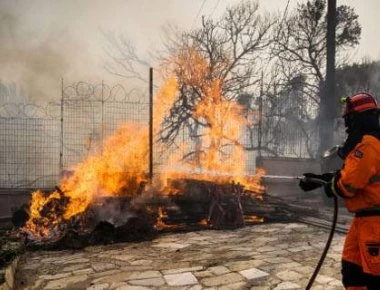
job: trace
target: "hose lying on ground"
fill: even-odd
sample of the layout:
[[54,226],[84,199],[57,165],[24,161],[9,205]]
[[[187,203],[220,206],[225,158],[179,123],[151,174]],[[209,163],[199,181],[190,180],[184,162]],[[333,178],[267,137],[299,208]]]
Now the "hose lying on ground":
[[322,253],[318,263],[311,277],[310,278],[308,283],[305,289],[310,290],[317,276],[324,261],[331,244],[334,234],[337,222],[338,210],[338,201],[336,196],[333,196],[334,202],[334,210],[333,219],[332,221],[330,233],[328,239],[327,239],[325,247]]

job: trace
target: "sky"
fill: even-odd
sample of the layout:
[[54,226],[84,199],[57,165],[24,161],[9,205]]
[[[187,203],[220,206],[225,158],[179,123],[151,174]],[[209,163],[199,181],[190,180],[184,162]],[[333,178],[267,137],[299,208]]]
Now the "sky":
[[[65,83],[80,81],[98,82],[103,80],[112,84],[126,81],[108,73],[103,66],[109,59],[105,53],[106,41],[103,33],[113,33],[123,35],[135,45],[139,54],[143,57],[162,43],[163,37],[163,25],[171,24],[184,29],[194,28],[199,25],[202,17],[216,17],[222,14],[226,7],[239,0],[0,0],[0,80],[5,83],[12,82],[23,88],[23,92],[32,99],[55,99],[60,97],[62,77]],[[380,25],[380,19],[376,14],[380,9],[380,0],[337,0],[338,5],[351,5],[359,16],[359,21],[362,27],[362,35],[360,44],[352,53],[353,59],[360,60],[365,57],[374,60],[380,59],[380,48],[377,30]],[[298,2],[306,2],[302,0],[260,0],[261,9],[270,12],[283,12],[287,4],[290,11]]]

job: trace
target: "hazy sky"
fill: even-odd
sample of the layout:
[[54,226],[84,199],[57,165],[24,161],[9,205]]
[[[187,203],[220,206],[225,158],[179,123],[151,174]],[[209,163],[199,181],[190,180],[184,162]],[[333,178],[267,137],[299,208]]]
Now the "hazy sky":
[[[220,15],[228,5],[238,0],[0,0],[0,79],[4,81],[13,81],[22,85],[25,91],[34,98],[46,98],[46,92],[54,97],[60,95],[60,86],[62,77],[68,82],[83,80],[93,82],[104,79],[115,84],[121,80],[109,75],[102,67],[107,58],[104,52],[106,42],[101,31],[111,31],[124,34],[135,44],[142,55],[156,47],[161,42],[163,25],[171,23],[186,29],[199,25],[202,17],[214,17]],[[352,53],[357,60],[366,57],[380,60],[380,48],[378,34],[380,19],[377,14],[380,9],[380,0],[338,0],[338,5],[346,4],[354,7],[359,16],[359,20],[362,26],[362,36],[360,46]],[[262,9],[272,12],[285,10],[288,0],[261,0],[260,4]],[[297,2],[305,2],[300,0],[290,0],[289,9],[295,8]]]

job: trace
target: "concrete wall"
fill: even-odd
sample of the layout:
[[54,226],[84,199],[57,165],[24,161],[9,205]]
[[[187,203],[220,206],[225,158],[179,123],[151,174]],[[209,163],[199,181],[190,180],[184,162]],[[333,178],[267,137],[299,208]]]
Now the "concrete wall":
[[20,190],[14,189],[0,189],[0,220],[2,219],[6,219],[11,217],[14,209],[18,209],[21,205],[29,201],[30,199],[31,194],[32,190],[24,189]]

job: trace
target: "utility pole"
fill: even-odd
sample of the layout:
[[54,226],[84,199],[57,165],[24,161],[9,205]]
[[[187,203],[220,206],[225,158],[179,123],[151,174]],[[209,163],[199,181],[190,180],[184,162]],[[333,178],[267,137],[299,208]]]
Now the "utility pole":
[[336,115],[338,103],[335,93],[335,61],[336,39],[336,0],[328,0],[327,23],[327,53],[326,74],[325,81],[322,92],[320,110],[319,123],[320,127],[319,129],[320,145],[319,152],[322,153],[333,145],[334,123],[334,119]]

